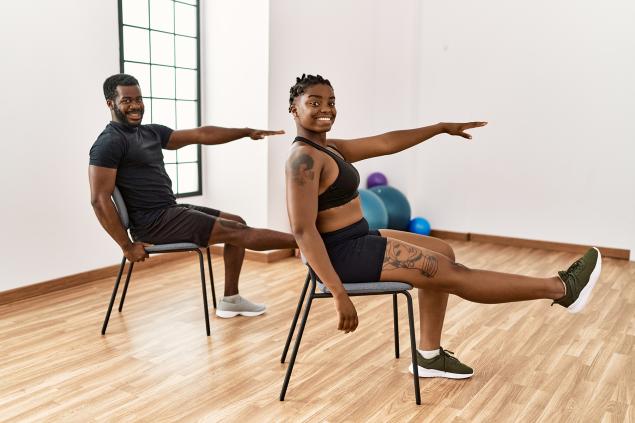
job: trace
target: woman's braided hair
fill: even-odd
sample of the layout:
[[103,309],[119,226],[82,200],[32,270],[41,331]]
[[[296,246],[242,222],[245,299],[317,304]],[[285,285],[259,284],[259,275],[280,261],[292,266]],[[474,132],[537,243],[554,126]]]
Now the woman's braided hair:
[[289,112],[291,112],[291,107],[295,98],[303,94],[308,87],[315,85],[323,84],[327,85],[332,88],[332,86],[329,80],[324,78],[320,75],[310,75],[302,74],[302,77],[297,77],[295,85],[291,87],[290,91],[289,104]]

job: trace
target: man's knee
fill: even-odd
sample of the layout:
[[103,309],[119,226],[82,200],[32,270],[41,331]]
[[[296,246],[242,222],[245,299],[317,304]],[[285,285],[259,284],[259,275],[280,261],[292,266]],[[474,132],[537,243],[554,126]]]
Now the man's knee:
[[241,217],[240,216],[236,216],[236,219],[233,219],[237,222],[245,226],[245,227],[247,226],[247,222]]
[[243,225],[246,225],[246,221],[240,216],[222,212],[219,217],[222,219],[230,220],[236,222],[237,222]]
[[241,217],[240,220],[236,220],[224,218],[219,218],[217,222],[222,228],[231,231],[241,231],[248,228],[245,221]]

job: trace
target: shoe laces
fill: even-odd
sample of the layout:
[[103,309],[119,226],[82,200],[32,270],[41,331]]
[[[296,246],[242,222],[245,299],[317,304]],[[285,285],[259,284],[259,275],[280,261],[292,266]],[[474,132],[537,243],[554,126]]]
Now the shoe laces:
[[567,270],[567,273],[571,274],[575,274],[578,269],[583,266],[582,260],[578,259],[580,260],[575,261]]
[[449,359],[459,362],[459,360],[454,356],[454,352],[444,349],[441,346],[440,351],[440,355],[444,358],[443,362],[444,368],[444,372],[446,372],[447,371],[446,366],[446,360]]

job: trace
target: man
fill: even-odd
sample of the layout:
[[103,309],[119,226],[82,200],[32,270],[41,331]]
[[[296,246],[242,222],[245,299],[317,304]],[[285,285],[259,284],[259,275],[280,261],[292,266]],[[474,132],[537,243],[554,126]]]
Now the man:
[[[265,312],[266,306],[249,301],[238,294],[238,280],[246,248],[257,250],[296,248],[297,244],[292,235],[265,229],[249,228],[241,217],[209,208],[176,203],[170,179],[164,167],[162,148],[173,150],[192,144],[213,145],[225,143],[245,137],[256,140],[271,135],[281,134],[285,131],[256,130],[248,128],[237,129],[208,126],[185,130],[174,130],[158,124],[141,125],[145,107],[138,81],[132,75],[116,74],[106,79],[103,86],[106,102],[111,112],[112,119],[90,149],[89,176],[92,206],[102,226],[119,245],[125,257],[131,262],[142,261],[149,256],[143,246],[162,243],[191,242],[203,246],[224,242],[225,291],[216,311],[218,316],[227,318],[239,315],[256,316]],[[111,198],[115,185],[119,188],[128,209],[131,225],[132,242],[121,223]]]

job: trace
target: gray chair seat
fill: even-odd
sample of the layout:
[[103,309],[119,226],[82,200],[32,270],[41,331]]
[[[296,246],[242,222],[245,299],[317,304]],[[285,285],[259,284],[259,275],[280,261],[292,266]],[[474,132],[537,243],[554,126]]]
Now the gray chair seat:
[[[404,292],[412,289],[412,286],[406,283],[398,282],[368,282],[366,283],[344,283],[343,286],[346,291],[351,294],[360,294],[384,292],[389,293]],[[321,281],[317,280],[318,289],[323,293],[330,294],[330,290]]]
[[145,248],[146,252],[151,253],[169,252],[180,251],[188,251],[200,248],[197,244],[193,243],[173,243],[169,244],[163,244],[153,245]]

